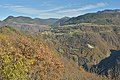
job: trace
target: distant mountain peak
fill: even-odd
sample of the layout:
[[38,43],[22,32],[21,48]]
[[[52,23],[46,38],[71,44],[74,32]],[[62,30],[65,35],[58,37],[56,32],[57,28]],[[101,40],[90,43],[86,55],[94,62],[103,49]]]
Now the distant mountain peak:
[[60,19],[67,19],[71,18],[66,16],[62,18]]
[[30,17],[22,16],[19,16],[15,18],[24,18],[33,19]]
[[14,18],[14,16],[9,16],[4,20]]
[[65,16],[65,17],[62,18],[55,22],[52,26],[53,27],[58,27],[62,25],[68,20],[71,18]]
[[109,12],[107,13],[112,12],[120,12],[120,9],[105,9],[107,10],[99,11],[97,12]]
[[22,16],[15,17],[13,16],[8,16],[7,18],[2,21],[6,21],[10,19],[31,19],[33,18]]

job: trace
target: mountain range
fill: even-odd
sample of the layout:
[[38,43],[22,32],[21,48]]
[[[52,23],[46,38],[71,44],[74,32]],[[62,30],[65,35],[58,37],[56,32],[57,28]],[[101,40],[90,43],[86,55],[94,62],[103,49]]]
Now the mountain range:
[[0,26],[11,26],[20,31],[22,31],[27,32],[25,31],[30,32],[37,32],[42,31],[49,28],[49,26],[56,22],[58,19],[51,18],[47,19],[43,19],[37,18],[33,19],[29,17],[19,16],[18,17],[8,16],[7,18],[0,22]]
[[56,19],[52,18],[48,19],[41,19],[37,18],[33,19],[29,17],[17,16],[19,17],[10,16],[5,19],[6,20],[0,21],[0,64],[1,62],[0,69],[0,79],[3,80],[11,80],[9,79],[16,80],[70,80],[119,80],[120,78],[120,23],[120,12],[119,8],[114,10],[109,10],[99,11],[95,13],[89,13],[75,17],[70,18],[68,17],[64,17],[60,19]]

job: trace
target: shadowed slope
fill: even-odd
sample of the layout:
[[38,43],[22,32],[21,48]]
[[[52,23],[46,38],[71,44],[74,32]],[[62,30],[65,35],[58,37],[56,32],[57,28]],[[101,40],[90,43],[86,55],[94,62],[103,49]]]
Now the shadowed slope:
[[100,63],[97,63],[99,64],[93,66],[91,69],[91,71],[95,72],[100,75],[103,75],[104,77],[104,75],[113,79],[114,80],[119,80],[120,78],[120,50],[111,50],[111,52],[110,56],[100,61]]

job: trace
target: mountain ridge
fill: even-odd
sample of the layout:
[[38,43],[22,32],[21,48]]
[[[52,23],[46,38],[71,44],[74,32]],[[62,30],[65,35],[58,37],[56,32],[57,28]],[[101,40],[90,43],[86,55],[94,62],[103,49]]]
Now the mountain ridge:
[[20,16],[16,17],[12,16],[8,16],[7,18],[0,22],[0,26],[2,27],[3,26],[9,26],[13,27],[18,30],[20,31],[27,32],[31,32],[32,33],[41,31],[46,30],[48,30],[50,28],[50,24],[51,25],[59,19],[49,18],[51,19],[45,19],[35,18],[33,19],[29,17]]
[[88,13],[75,17],[70,18],[70,19],[65,22],[64,23],[63,25],[73,24],[86,23],[93,23],[101,25],[101,24],[105,25],[106,24],[114,24],[119,25],[120,24],[119,20],[120,16],[120,9],[116,9],[112,10],[106,10],[100,11],[93,13]]
[[[38,23],[37,24],[47,25],[51,25],[59,19],[55,18],[50,18],[46,19],[34,18],[23,16],[18,16],[16,17],[12,16],[8,16],[7,18],[2,21],[8,21],[9,19],[14,21],[18,22],[27,23],[36,24],[35,22],[36,21],[40,22]],[[50,21],[53,23],[48,23]],[[18,21],[16,21],[16,20],[17,20]],[[27,22],[27,20],[28,20],[28,21]],[[42,22],[41,23],[41,21],[42,21]]]

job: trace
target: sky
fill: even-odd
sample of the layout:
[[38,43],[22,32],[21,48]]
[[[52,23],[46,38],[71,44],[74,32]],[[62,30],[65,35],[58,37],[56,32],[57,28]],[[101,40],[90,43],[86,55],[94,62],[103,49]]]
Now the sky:
[[44,19],[49,18],[61,18],[66,16],[69,17],[75,17],[86,13],[90,13],[99,11],[107,9],[119,9],[120,7],[120,0],[0,0],[0,20],[2,20],[9,16],[25,16],[35,18],[40,18]]

